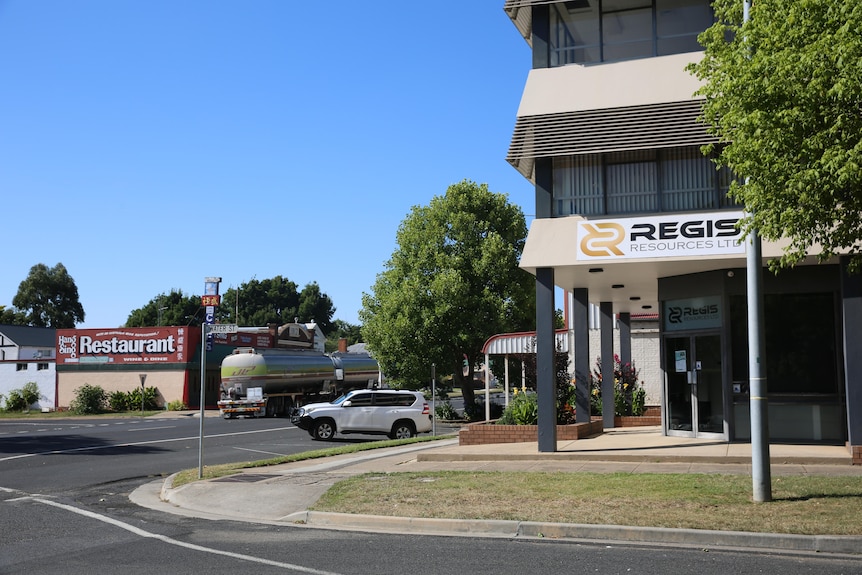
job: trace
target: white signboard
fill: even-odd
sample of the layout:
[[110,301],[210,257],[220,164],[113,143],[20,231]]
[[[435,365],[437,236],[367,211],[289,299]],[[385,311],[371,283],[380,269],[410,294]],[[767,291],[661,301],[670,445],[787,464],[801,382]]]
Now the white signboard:
[[207,333],[236,333],[238,328],[237,324],[209,324],[207,327]]
[[576,254],[579,260],[626,260],[671,257],[693,257],[712,255],[744,254],[746,247],[736,226],[743,213],[735,212],[715,212],[704,214],[682,214],[580,221],[578,225]]

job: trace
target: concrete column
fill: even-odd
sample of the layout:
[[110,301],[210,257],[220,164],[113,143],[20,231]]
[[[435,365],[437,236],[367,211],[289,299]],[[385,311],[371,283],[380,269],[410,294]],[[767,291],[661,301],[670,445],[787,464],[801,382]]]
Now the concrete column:
[[614,404],[614,356],[613,333],[613,302],[600,302],[601,342],[602,401],[603,428],[614,428],[615,409]]
[[553,163],[551,158],[535,158],[535,180],[536,218],[549,218],[553,217]]
[[538,268],[536,272],[536,325],[537,329],[536,348],[536,362],[538,405],[538,452],[556,452],[557,443],[556,434],[556,395],[555,356],[556,352],[554,322],[555,317],[554,298],[554,268]]
[[576,390],[576,423],[587,423],[591,421],[590,404],[590,382],[591,362],[589,352],[589,309],[588,290],[584,288],[576,288],[573,292],[573,320],[574,342],[574,370]]
[[621,312],[619,315],[619,353],[621,365],[631,364],[632,360],[631,345],[631,322],[630,313],[626,312]]

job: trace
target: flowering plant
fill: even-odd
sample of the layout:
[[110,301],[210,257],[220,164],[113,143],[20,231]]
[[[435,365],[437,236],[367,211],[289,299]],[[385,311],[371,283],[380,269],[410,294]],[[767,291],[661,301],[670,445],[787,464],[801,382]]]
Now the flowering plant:
[[[643,415],[645,408],[645,400],[646,394],[643,386],[643,382],[638,380],[638,371],[632,363],[622,363],[619,356],[614,354],[614,399],[615,415],[622,416],[632,415],[636,416]],[[601,357],[596,360],[595,367],[591,376],[591,391],[590,398],[592,415],[602,415],[602,382]]]

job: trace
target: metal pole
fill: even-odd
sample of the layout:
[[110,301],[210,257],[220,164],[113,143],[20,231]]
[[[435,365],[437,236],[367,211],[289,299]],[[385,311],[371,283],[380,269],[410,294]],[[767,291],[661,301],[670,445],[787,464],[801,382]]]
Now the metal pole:
[[[749,382],[753,497],[754,502],[768,502],[772,500],[769,443],[767,387],[765,348],[762,273],[762,258],[761,239],[756,229],[752,229],[749,234],[749,243],[746,253],[747,275]],[[751,0],[743,0],[743,25],[750,20]]]
[[207,324],[202,322],[201,329],[201,363],[200,398],[199,446],[198,479],[202,479],[203,475],[203,450],[204,430],[205,408],[205,388],[206,366],[206,348]]
[[436,436],[436,376],[435,372],[436,368],[436,364],[432,362],[431,371],[432,399],[431,401],[432,423],[432,436]]

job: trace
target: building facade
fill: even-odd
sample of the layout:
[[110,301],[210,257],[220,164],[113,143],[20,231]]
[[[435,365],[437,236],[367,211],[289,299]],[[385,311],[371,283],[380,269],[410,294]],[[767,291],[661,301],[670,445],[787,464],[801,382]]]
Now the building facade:
[[0,325],[0,399],[0,408],[5,407],[5,400],[11,390],[21,390],[30,382],[37,384],[40,394],[39,400],[31,409],[52,410],[55,406],[56,378],[56,368],[54,344],[55,330],[51,328],[11,325]]
[[[735,228],[743,210],[726,196],[732,177],[700,152],[701,145],[714,142],[698,119],[702,102],[693,95],[700,84],[685,68],[703,56],[697,38],[714,20],[708,0],[507,0],[504,9],[532,51],[532,66],[521,100],[507,161],[536,186],[536,218],[531,225],[520,266],[536,275],[539,385],[552,386],[554,286],[572,293],[578,411],[588,413],[586,380],[595,357],[631,357],[630,318],[635,314],[658,313],[663,427],[665,434],[747,441],[750,437],[746,269],[748,245]],[[862,278],[847,273],[844,259],[818,264],[813,260],[777,275],[763,270],[769,429],[772,440],[847,443],[856,462],[862,463]],[[602,334],[598,350],[590,349],[587,319],[590,303],[600,308],[602,331],[612,335],[615,321],[622,326],[618,342]],[[541,421],[553,421],[553,400],[543,403],[540,395],[539,451],[555,451],[555,429]],[[762,264],[781,254],[781,244],[762,244]]]

